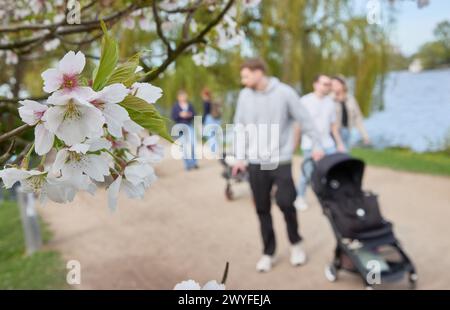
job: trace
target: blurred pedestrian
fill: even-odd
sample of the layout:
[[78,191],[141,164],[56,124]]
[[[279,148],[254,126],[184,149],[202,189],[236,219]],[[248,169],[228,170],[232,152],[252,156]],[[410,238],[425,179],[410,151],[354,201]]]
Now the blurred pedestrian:
[[188,101],[188,93],[184,90],[179,90],[177,94],[177,100],[173,107],[172,112],[172,119],[178,124],[183,124],[187,126],[188,131],[183,133],[182,142],[183,140],[183,157],[185,168],[186,170],[197,169],[198,167],[197,161],[195,157],[195,148],[196,142],[195,131],[193,123],[195,112],[193,105]]
[[[331,79],[327,75],[319,74],[314,80],[313,87],[314,91],[304,96],[300,99],[300,103],[309,113],[315,126],[319,132],[321,145],[325,154],[331,154],[337,151],[342,152],[346,151],[339,132],[336,120],[336,109],[334,101],[329,95],[331,91]],[[313,168],[309,160],[311,156],[313,144],[310,137],[303,135],[301,139],[301,148],[303,152],[304,163],[306,162],[297,186],[297,197],[294,203],[295,207],[299,210],[306,210],[308,207],[305,197],[307,188]]]
[[348,152],[351,150],[351,137],[352,129],[356,128],[359,132],[365,145],[370,145],[370,139],[365,128],[363,120],[363,116],[356,100],[352,95],[348,93],[348,88],[344,77],[338,76],[334,76],[332,79],[332,95],[336,105],[336,121],[343,141]]

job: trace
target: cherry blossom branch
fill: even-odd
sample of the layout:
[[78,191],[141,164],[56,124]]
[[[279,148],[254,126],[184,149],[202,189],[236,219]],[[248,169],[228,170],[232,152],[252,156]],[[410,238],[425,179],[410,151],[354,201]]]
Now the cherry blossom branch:
[[12,98],[0,97],[0,102],[5,103],[16,103],[23,100],[27,100],[40,101],[45,100],[50,96],[48,95],[44,95],[40,96],[33,97],[19,98]]
[[[25,31],[34,30],[53,30],[60,26],[67,24],[65,20],[62,21],[58,23],[48,24],[30,24],[24,25],[6,26],[0,27],[0,33],[8,33]],[[91,1],[91,2],[82,8],[81,7],[81,12],[83,12],[87,10],[97,3],[97,1]]]
[[12,130],[1,135],[0,136],[0,143],[1,143],[14,137],[18,135],[19,135],[31,127],[27,124],[24,124]]
[[9,159],[9,157],[13,154],[11,154],[15,145],[15,140],[12,140],[8,148],[4,154],[0,156],[0,164],[2,164]]
[[[39,30],[50,30],[51,32],[46,34],[26,39],[21,41],[10,43],[4,44],[0,44],[0,50],[20,49],[26,47],[31,44],[38,42],[42,40],[44,41],[52,39],[58,36],[87,32],[101,29],[100,24],[100,20],[94,20],[90,21],[76,25],[56,24],[52,25],[44,25],[47,26]],[[104,19],[103,20],[108,27],[110,27],[116,23],[121,18],[129,14],[133,11],[140,8],[137,4],[132,4],[124,9]],[[43,25],[34,25],[40,27]]]
[[184,13],[188,13],[196,11],[199,8],[204,5],[211,4],[213,3],[209,2],[208,4],[208,1],[198,1],[197,3],[183,8],[169,9],[165,9],[161,7],[159,7],[159,10],[164,11],[164,12],[169,14]]
[[144,81],[148,82],[153,80],[157,78],[160,74],[164,72],[171,63],[183,52],[192,45],[203,42],[205,41],[204,37],[219,23],[232,6],[236,0],[229,0],[224,8],[217,17],[213,20],[199,33],[195,37],[191,39],[186,41],[182,41],[172,53],[168,55],[164,62],[156,69],[151,73],[145,77]]

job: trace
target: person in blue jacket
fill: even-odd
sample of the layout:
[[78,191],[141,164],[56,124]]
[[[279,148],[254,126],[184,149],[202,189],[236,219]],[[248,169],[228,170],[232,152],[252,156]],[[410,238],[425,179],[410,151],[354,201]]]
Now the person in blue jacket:
[[187,125],[188,130],[188,134],[184,137],[183,142],[183,156],[185,168],[186,170],[197,169],[198,166],[194,151],[195,147],[195,132],[193,124],[194,118],[196,113],[192,104],[188,100],[188,93],[184,90],[179,90],[177,94],[177,102],[174,104],[171,115],[173,120],[178,124],[183,124]]

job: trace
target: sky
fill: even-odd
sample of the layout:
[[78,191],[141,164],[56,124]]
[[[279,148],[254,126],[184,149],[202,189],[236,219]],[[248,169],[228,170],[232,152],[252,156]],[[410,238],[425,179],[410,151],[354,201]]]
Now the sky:
[[397,43],[401,51],[408,56],[416,52],[421,45],[434,39],[433,31],[437,23],[446,20],[450,20],[450,0],[430,0],[430,4],[423,8],[419,9],[415,1],[405,0],[398,0],[396,6],[398,10],[396,17],[397,21],[392,34],[392,41]]

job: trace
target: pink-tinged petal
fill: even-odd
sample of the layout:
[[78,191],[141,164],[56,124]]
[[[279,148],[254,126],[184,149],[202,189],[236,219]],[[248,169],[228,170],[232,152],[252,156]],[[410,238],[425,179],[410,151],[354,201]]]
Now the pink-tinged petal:
[[132,86],[132,93],[137,97],[144,100],[149,103],[154,103],[163,95],[162,93],[162,89],[153,85],[149,83],[143,83],[135,82]]
[[66,75],[74,75],[79,74],[83,71],[85,64],[85,57],[83,53],[79,51],[75,54],[73,51],[69,51],[60,61],[58,65],[58,67],[59,71]]
[[31,100],[23,100],[18,102],[23,105],[18,109],[20,117],[21,117],[22,121],[26,123],[31,126],[36,124],[42,117],[44,113],[48,108],[48,106],[41,104],[38,102]]
[[44,85],[43,90],[48,93],[54,92],[60,88],[63,82],[63,74],[59,71],[56,69],[52,68],[45,71],[41,74],[41,78],[42,77],[44,81]]
[[35,128],[35,150],[37,154],[41,156],[48,153],[51,149],[53,147],[54,141],[54,134],[45,128],[44,124],[40,123]]
[[112,211],[116,210],[117,206],[117,202],[120,190],[120,188],[122,180],[122,176],[118,176],[114,182],[112,182],[108,188],[107,192],[108,196],[108,206]]
[[123,101],[128,94],[129,91],[123,84],[119,83],[115,83],[106,87],[96,94],[95,99],[103,103],[119,103]]

